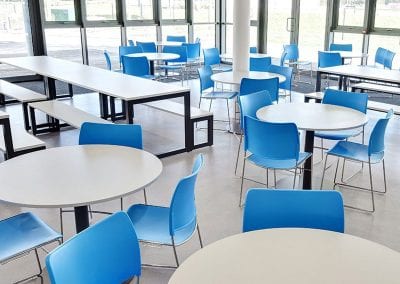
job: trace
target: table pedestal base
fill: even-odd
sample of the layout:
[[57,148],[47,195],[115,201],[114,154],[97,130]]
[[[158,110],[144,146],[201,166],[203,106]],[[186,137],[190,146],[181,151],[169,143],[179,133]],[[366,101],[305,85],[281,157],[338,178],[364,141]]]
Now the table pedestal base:
[[88,206],[79,206],[74,208],[75,217],[76,231],[78,233],[89,227],[89,221]]

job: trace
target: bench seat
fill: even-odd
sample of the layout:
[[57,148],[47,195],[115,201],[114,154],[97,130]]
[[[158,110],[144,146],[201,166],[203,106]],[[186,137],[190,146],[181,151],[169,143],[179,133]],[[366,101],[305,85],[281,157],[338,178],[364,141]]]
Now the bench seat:
[[389,94],[400,95],[400,88],[395,86],[383,85],[376,84],[372,83],[358,83],[360,84],[356,84],[351,87],[352,91],[358,90],[367,91],[371,91],[385,93]]
[[[44,142],[38,138],[32,135],[26,131],[21,127],[17,125],[11,125],[11,133],[14,152],[20,152],[39,148],[43,148],[43,150],[46,146]],[[0,149],[2,152],[6,152],[6,148],[4,139],[0,139]],[[3,137],[4,135],[3,128],[0,128],[0,136]]]

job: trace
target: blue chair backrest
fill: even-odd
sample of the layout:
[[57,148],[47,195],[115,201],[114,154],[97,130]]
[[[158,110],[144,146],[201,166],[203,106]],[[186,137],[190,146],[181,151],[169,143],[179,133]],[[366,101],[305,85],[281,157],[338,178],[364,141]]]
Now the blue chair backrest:
[[180,57],[176,59],[172,60],[168,60],[167,62],[184,63],[186,63],[188,58],[188,55],[186,46],[164,46],[163,48],[163,52],[166,53],[174,53],[179,55]]
[[203,158],[202,154],[199,154],[196,159],[193,166],[192,171],[190,175],[183,178],[179,181],[172,198],[170,206],[170,232],[171,236],[174,236],[176,231],[186,229],[189,237],[196,228],[196,217],[195,194],[195,186],[198,174],[203,164]]
[[292,86],[293,69],[292,67],[284,66],[280,66],[271,64],[268,68],[267,72],[276,73],[281,75],[285,77],[286,80],[284,82],[280,83],[279,84],[279,88],[282,89],[287,90],[291,90]]
[[254,71],[267,72],[268,70],[268,68],[271,64],[271,57],[267,57],[255,58],[250,57],[250,62],[249,67],[250,71]]
[[209,66],[216,65],[221,63],[219,51],[217,48],[210,48],[206,49],[203,49],[204,60],[204,64],[205,66]]
[[81,125],[79,136],[79,145],[94,144],[99,144],[114,145],[131,147],[139,149],[143,149],[142,136],[142,131],[141,126],[136,124],[106,124],[86,122]]
[[331,51],[352,51],[353,49],[353,48],[352,44],[341,44],[331,43],[329,49]]
[[384,62],[384,67],[390,69],[392,69],[392,65],[395,54],[395,53],[389,50],[387,50],[385,55]]
[[285,45],[283,46],[284,50],[283,53],[285,54],[284,59],[285,62],[287,60],[292,61],[290,60],[297,61],[299,58],[299,52],[298,45],[296,44],[288,44],[290,45]]
[[142,48],[143,52],[157,52],[156,46],[154,42],[138,42],[137,40],[136,45]]
[[265,229],[280,228],[305,228],[327,230],[344,233],[344,208],[342,196],[339,192],[330,190],[291,190],[278,189],[274,190],[266,189],[250,189],[247,194],[245,204],[243,219],[243,232]]
[[244,78],[241,80],[240,89],[240,95],[245,95],[247,94],[265,90],[268,91],[272,100],[277,102],[279,97],[279,79],[277,78],[263,79],[256,79]]
[[128,45],[131,46],[135,46],[135,44],[133,40],[128,40]]
[[190,59],[198,59],[200,56],[200,43],[182,43],[182,46],[185,46],[187,49],[187,57]]
[[382,156],[385,149],[385,136],[387,125],[389,120],[393,115],[393,109],[389,110],[385,118],[382,118],[378,120],[371,133],[370,140],[369,138],[368,153],[369,155],[376,154],[382,154]]
[[122,62],[122,58],[124,55],[138,53],[142,53],[143,51],[141,47],[137,46],[120,46],[119,49],[119,54],[121,64]]
[[143,76],[150,75],[150,71],[149,62],[147,58],[148,57],[143,56],[139,57],[132,57],[124,56],[122,57],[122,61],[123,73],[126,74],[140,77]]
[[365,113],[367,112],[368,94],[364,93],[350,92],[331,89],[327,89],[324,94],[322,101],[323,104],[328,104],[346,107]]
[[384,65],[385,61],[385,57],[387,50],[381,47],[380,47],[376,50],[375,59],[375,63],[380,63],[378,64]]
[[250,53],[257,53],[258,51],[257,47],[253,46],[249,48]]
[[185,43],[186,41],[186,36],[179,36],[167,35],[166,41],[167,39],[167,41],[180,42]]
[[106,62],[107,68],[108,70],[112,70],[112,66],[111,59],[109,53],[105,50],[104,49],[104,54]]
[[215,81],[211,80],[211,76],[213,73],[211,66],[204,65],[203,67],[198,69],[199,78],[200,82],[200,92],[202,92],[207,89],[214,87],[214,82]]
[[139,243],[133,225],[128,216],[125,212],[118,212],[91,226],[73,237],[51,252],[46,259],[46,265],[49,275],[52,284],[87,283],[122,283],[134,277],[141,275],[141,264]]
[[268,91],[264,90],[265,91],[261,91],[244,95],[239,96],[238,98],[240,110],[240,118],[241,126],[243,126],[243,122],[244,116],[249,116],[255,118],[256,118],[256,112],[262,107],[272,105],[272,101]]
[[318,67],[321,68],[337,66],[342,65],[342,58],[339,52],[327,52],[319,51],[318,54]]
[[279,160],[289,160],[298,161],[299,156],[300,144],[297,126],[293,123],[273,123],[261,121],[249,116],[244,116],[244,150],[261,157]]

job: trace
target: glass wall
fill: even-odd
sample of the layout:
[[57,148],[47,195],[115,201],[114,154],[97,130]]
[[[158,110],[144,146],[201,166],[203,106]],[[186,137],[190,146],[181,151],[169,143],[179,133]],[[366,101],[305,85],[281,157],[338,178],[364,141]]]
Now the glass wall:
[[350,0],[340,0],[339,5],[339,10],[338,25],[343,26],[363,26],[364,21],[365,1],[366,0],[356,0],[358,1]]
[[283,45],[290,43],[290,28],[288,32],[288,24],[290,23],[292,4],[292,0],[268,0],[268,20],[267,43],[267,53],[272,56],[280,58],[283,49]]
[[89,21],[99,21],[116,20],[116,1],[114,0],[85,0],[86,6],[86,19]]
[[168,35],[181,36],[186,36],[186,40],[188,40],[188,25],[166,25],[162,26],[162,39],[165,41]]
[[395,57],[394,57],[392,69],[397,69],[397,71],[400,67],[400,36],[389,36],[375,35],[371,35],[369,41],[369,52],[368,50],[369,57],[368,62],[371,66],[374,62],[374,59],[376,51],[379,47],[383,47],[392,51],[396,53]]
[[400,19],[399,15],[400,11],[400,1],[390,0],[377,0],[376,5],[375,21],[374,26],[380,28],[391,28],[400,29]]
[[54,57],[68,60],[76,62],[82,63],[82,55],[80,29],[78,28],[56,28],[52,29],[45,29],[45,38],[47,49],[47,54]]
[[152,0],[126,0],[126,11],[127,19],[130,20],[151,20],[154,18],[153,15],[153,7]]
[[186,4],[185,0],[161,0],[161,13],[162,19],[171,19],[175,20],[180,19],[184,20],[186,17]]
[[[104,55],[104,50],[108,50],[107,51],[111,57],[112,65],[116,67],[119,63],[119,47],[121,44],[121,32],[119,27],[108,27],[106,28],[87,28],[86,32],[87,34],[87,41],[89,60],[89,65],[96,66],[102,68],[106,68],[106,63]],[[113,68],[117,70],[117,67]]]
[[76,21],[75,17],[74,0],[44,0],[44,6],[43,4],[44,9],[45,19],[47,21],[59,21],[63,22],[68,21]]
[[201,48],[208,48],[215,47],[215,0],[193,0],[193,39],[199,38],[201,42]]
[[157,38],[156,33],[156,27],[154,26],[129,26],[131,27],[127,27],[127,39],[129,40],[133,40],[134,42],[138,41],[145,42],[155,42]]

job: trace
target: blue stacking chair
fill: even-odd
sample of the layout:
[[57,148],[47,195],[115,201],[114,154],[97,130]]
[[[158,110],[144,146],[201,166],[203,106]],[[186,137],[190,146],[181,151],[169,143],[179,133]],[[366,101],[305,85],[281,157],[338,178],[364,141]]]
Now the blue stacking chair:
[[380,47],[376,50],[374,62],[374,66],[376,66],[377,63],[382,65],[383,67],[385,63],[386,54],[387,50],[384,48]]
[[[364,145],[363,143],[358,143],[346,141],[340,141],[331,149],[327,153],[327,157],[325,161],[321,183],[321,187],[322,189],[326,168],[326,162],[329,156],[334,156],[338,157],[334,180],[334,188],[337,186],[343,186],[351,189],[366,190],[371,192],[371,198],[372,208],[368,209],[352,206],[345,206],[351,208],[369,212],[375,212],[374,192],[387,193],[385,165],[384,159],[385,143],[385,134],[388,122],[393,115],[393,110],[390,110],[385,117],[378,120],[373,129],[370,136],[368,145]],[[344,159],[368,164],[370,188],[364,188],[359,186],[351,185],[347,183],[340,183],[336,181],[340,158]],[[373,184],[371,164],[376,164],[382,162],[384,185],[384,191],[379,191],[375,190]],[[343,165],[343,171],[345,170]]]
[[205,66],[211,66],[214,72],[223,72],[232,71],[232,67],[226,66],[221,66],[221,62],[219,50],[216,48],[210,48],[206,49],[203,49],[204,63]]
[[139,240],[143,242],[172,246],[177,267],[179,263],[176,247],[184,243],[190,239],[197,229],[200,244],[201,248],[203,245],[197,220],[197,216],[195,202],[195,187],[197,176],[203,164],[203,157],[200,153],[196,159],[191,174],[183,178],[178,182],[169,207],[165,207],[149,205],[137,204],[130,207],[127,213],[131,219]]
[[386,50],[386,52],[384,60],[384,68],[391,69],[392,69],[392,63],[395,56],[395,53],[389,50]]
[[[290,67],[294,67],[297,71],[299,78],[299,82],[300,80],[301,70],[311,71],[310,72],[310,78],[312,78],[312,65],[311,61],[303,61],[299,60],[299,49],[297,44],[289,44],[283,46],[283,50],[280,61],[282,67],[286,64]],[[309,70],[306,70],[305,66],[308,66]],[[307,83],[312,83],[310,82],[304,82]]]
[[105,50],[104,49],[104,54],[106,62],[107,69],[111,71],[112,70],[112,66],[111,59],[109,53]]
[[148,59],[144,56],[136,57],[123,56],[122,61],[123,73],[126,74],[130,75],[144,78],[149,79],[155,79],[155,76],[150,74],[150,68]]
[[271,64],[271,57],[266,57],[256,58],[250,57],[250,59],[249,70],[252,71],[267,72],[268,70],[268,68]]
[[77,284],[118,283],[128,283],[127,281],[135,277],[139,278],[141,274],[141,264],[139,243],[133,226],[129,218],[125,212],[117,212],[76,235],[50,253],[46,259],[46,266],[48,271],[51,284],[68,284],[72,283]]
[[171,60],[166,61],[166,64],[164,65],[159,66],[159,68],[165,70],[167,76],[167,72],[170,71],[179,73],[181,76],[181,81],[183,85],[183,83],[186,70],[186,66],[188,62],[188,54],[186,46],[164,46],[163,48],[163,52],[166,53],[174,53],[179,55],[179,58]]
[[[343,64],[343,61],[341,56],[339,52],[329,52],[319,51],[318,54],[318,68],[322,68],[338,66]],[[331,76],[327,75],[327,80],[326,85],[327,83],[327,88],[332,88],[330,87],[329,86],[329,80]]]
[[24,256],[34,250],[39,270],[38,274],[31,276],[17,282],[18,283],[26,281],[37,277],[41,278],[42,268],[37,250],[41,247],[50,243],[58,241],[60,243],[62,236],[51,228],[39,218],[32,213],[26,212],[27,213],[22,213],[0,221],[0,264],[3,265],[15,259]]
[[353,48],[352,44],[343,44],[331,43],[329,47],[329,50],[332,51],[347,51],[351,52],[353,49]]
[[[261,91],[244,95],[238,97],[238,101],[240,109],[240,123],[242,130],[243,134],[244,116],[250,116],[256,118],[256,112],[261,108],[267,106],[272,105],[272,100],[270,96],[268,91],[264,90],[265,91]],[[238,147],[236,160],[235,167],[235,174],[237,173],[238,163],[240,150],[243,138],[243,135],[240,135],[240,138]]]
[[124,55],[138,53],[142,53],[143,51],[141,47],[137,46],[120,46],[119,49],[119,54],[120,64],[122,67],[122,58]]
[[222,99],[226,100],[228,119],[229,126],[231,130],[230,116],[229,105],[229,100],[235,98],[238,93],[234,92],[219,90],[215,90],[215,84],[213,80],[211,80],[211,76],[213,73],[211,67],[206,65],[198,69],[198,73],[200,81],[200,92],[199,107],[200,109],[202,99],[206,99],[210,100],[209,111],[211,110],[212,102],[215,99]]
[[279,83],[279,89],[284,90],[286,97],[286,91],[288,91],[289,95],[289,99],[291,103],[292,97],[291,99],[292,84],[293,72],[293,68],[291,67],[274,65],[272,64],[268,67],[267,72],[269,72],[279,74],[285,77],[285,81],[281,83]]
[[[322,101],[323,104],[327,104],[340,106],[350,108],[361,112],[366,114],[367,110],[368,99],[368,95],[364,93],[360,93],[343,91],[327,89],[324,94]],[[325,149],[323,145],[323,139],[334,140],[346,140],[352,137],[362,134],[362,140],[364,143],[364,127],[359,128],[346,130],[332,131],[315,131],[315,137],[321,138],[321,155],[323,155],[323,150]]]
[[137,40],[136,45],[142,48],[143,52],[146,52],[153,53],[157,52],[156,46],[154,42],[138,42]]
[[128,40],[128,45],[131,46],[135,46],[135,44],[133,40]]
[[185,43],[186,41],[186,36],[181,36],[167,35],[166,40],[169,41],[176,42],[180,42]]
[[258,51],[257,47],[253,46],[249,48],[249,52],[252,53],[257,53]]
[[200,43],[183,43],[182,46],[185,46],[187,49],[187,53],[188,61],[191,62],[198,62],[200,57]]
[[303,228],[327,230],[342,233],[344,233],[344,209],[342,196],[339,192],[322,190],[290,190],[280,189],[276,190],[264,189],[250,189],[247,194],[243,216],[243,232],[266,229],[279,228]]
[[240,89],[240,96],[260,91],[267,90],[273,102],[278,102],[279,96],[279,79],[277,78],[263,79],[256,79],[244,78],[241,80]]
[[300,152],[300,144],[297,126],[293,123],[272,123],[261,121],[249,116],[244,116],[244,151],[245,153],[241,178],[241,187],[239,205],[241,207],[246,160],[262,168],[274,170],[274,179],[276,188],[276,179],[275,170],[284,170],[295,169],[293,187],[295,187],[297,172],[297,168],[303,164],[307,158],[311,157],[311,153]]

